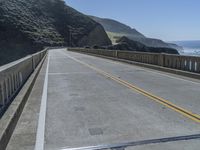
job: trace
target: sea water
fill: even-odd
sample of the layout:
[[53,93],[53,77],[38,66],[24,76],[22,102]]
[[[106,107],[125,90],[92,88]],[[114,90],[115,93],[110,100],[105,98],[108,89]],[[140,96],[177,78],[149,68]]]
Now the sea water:
[[184,48],[183,52],[179,53],[182,55],[195,56],[200,56],[200,48]]

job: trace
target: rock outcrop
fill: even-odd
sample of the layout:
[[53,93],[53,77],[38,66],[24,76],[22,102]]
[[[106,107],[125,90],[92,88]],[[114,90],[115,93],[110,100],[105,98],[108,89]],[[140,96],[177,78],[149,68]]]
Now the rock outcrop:
[[179,54],[177,50],[172,48],[158,47],[149,47],[137,41],[130,40],[129,38],[125,37],[121,37],[117,42],[117,44],[105,47],[103,48],[114,50],[127,50],[131,51],[146,52],[161,53],[178,54]]

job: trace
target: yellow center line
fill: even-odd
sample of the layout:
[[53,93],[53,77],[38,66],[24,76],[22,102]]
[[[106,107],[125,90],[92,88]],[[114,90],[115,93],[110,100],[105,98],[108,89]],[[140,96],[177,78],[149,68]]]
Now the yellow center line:
[[110,78],[111,79],[122,85],[123,85],[128,88],[139,93],[144,96],[148,97],[148,98],[161,104],[175,111],[192,120],[196,122],[200,123],[200,115],[192,113],[192,112],[185,109],[176,105],[171,102],[153,94],[146,91],[132,84],[127,82],[127,81],[120,79],[119,78],[112,75],[100,69],[95,67],[92,65],[86,63],[75,58],[65,54],[66,56],[83,65],[94,70],[100,74]]

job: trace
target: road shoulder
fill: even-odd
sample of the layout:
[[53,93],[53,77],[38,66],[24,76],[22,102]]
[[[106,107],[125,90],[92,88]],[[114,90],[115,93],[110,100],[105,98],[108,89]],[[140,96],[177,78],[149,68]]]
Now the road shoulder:
[[46,63],[44,63],[40,72],[30,95],[19,120],[11,138],[8,144],[7,149],[8,150],[14,150],[18,149],[23,150],[34,150],[36,138],[38,121],[40,108],[42,94],[46,68],[47,62],[47,58],[45,62]]

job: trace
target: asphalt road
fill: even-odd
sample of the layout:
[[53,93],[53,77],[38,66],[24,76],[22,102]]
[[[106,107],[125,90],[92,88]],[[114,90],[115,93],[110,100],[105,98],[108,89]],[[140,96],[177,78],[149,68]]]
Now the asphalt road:
[[185,149],[197,150],[200,146],[200,93],[200,83],[186,78],[180,78],[176,76],[138,67],[131,65],[82,54],[66,51],[65,49],[49,50],[48,62],[46,76],[46,83],[43,90],[42,106],[40,112],[39,130],[40,132],[37,136],[37,142],[40,141],[38,145],[44,144],[46,150],[75,148],[93,146],[99,146],[104,148],[119,145],[127,146],[129,143],[136,146],[126,148],[130,150],[146,149],[150,150],[161,149]]

